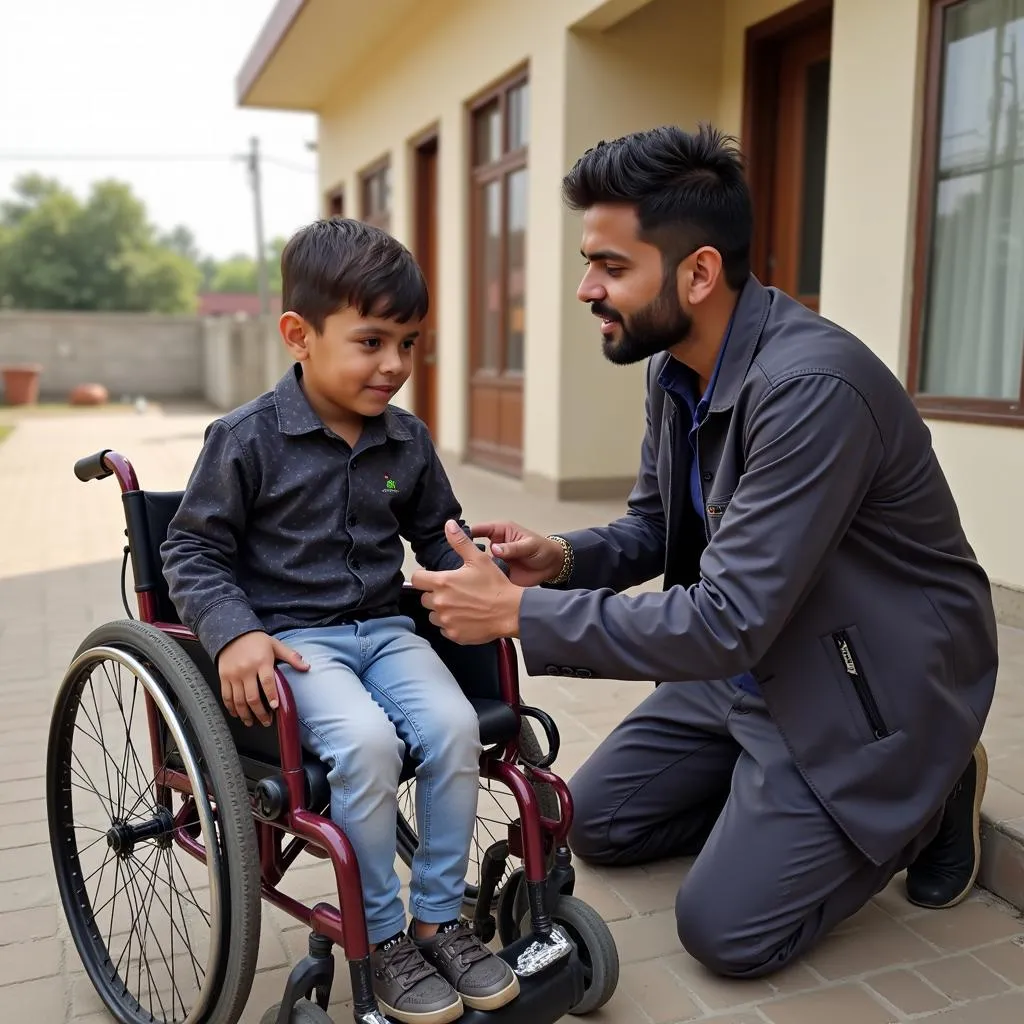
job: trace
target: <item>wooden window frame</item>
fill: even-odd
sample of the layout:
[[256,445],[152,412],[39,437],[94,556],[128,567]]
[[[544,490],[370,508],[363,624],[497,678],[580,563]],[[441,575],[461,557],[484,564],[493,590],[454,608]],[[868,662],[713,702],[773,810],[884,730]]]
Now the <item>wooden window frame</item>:
[[920,393],[918,389],[922,364],[923,337],[932,252],[933,212],[937,195],[938,141],[944,73],[944,22],[946,11],[963,0],[930,0],[928,16],[925,89],[914,247],[913,286],[906,385],[919,411],[927,418],[969,423],[1024,427],[1024,367],[1016,400],[968,398]]
[[[470,185],[469,208],[469,316],[471,342],[469,368],[470,379],[479,379],[495,385],[522,386],[526,368],[510,370],[505,368],[508,348],[508,293],[507,238],[505,231],[508,213],[508,189],[503,189],[501,213],[502,243],[500,247],[499,272],[502,306],[499,369],[495,371],[482,366],[484,337],[479,329],[482,260],[478,243],[481,212],[480,194],[486,185],[515,171],[528,168],[529,142],[515,150],[506,152],[509,141],[508,95],[512,90],[529,81],[529,65],[518,69],[472,100],[467,106],[468,174]],[[502,131],[501,145],[502,153],[498,160],[482,165],[476,165],[476,115],[497,98]]]
[[[327,217],[337,216],[344,217],[345,213],[345,189],[343,185],[338,185],[326,192],[324,196],[324,215]],[[336,201],[340,209],[340,213],[336,214],[332,212],[332,207]]]
[[390,174],[391,168],[391,162],[390,155],[386,155],[362,170],[359,175],[360,219],[366,223],[390,233],[392,208],[391,197],[393,186],[393,179],[389,190],[388,207],[383,211],[368,211],[367,194],[371,181],[375,178],[386,172]]

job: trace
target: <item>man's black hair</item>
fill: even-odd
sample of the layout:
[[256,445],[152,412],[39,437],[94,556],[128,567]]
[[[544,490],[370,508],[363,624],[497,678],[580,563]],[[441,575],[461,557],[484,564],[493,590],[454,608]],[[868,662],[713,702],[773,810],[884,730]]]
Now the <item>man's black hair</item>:
[[396,320],[401,323],[424,318],[429,302],[428,289],[422,271],[408,249],[385,231],[360,221],[335,217],[312,222],[295,233],[283,249],[281,259],[282,285],[282,309],[300,314],[316,331],[321,331],[327,317],[345,307],[352,307],[362,315]]
[[703,245],[713,246],[721,255],[726,283],[734,290],[741,288],[749,275],[752,205],[741,156],[735,140],[708,125],[701,125],[695,134],[671,125],[631,134],[610,142],[602,141],[582,155],[562,182],[562,195],[569,208],[579,211],[601,203],[635,204],[640,225],[639,238],[661,249],[666,273],[673,272],[684,257]]

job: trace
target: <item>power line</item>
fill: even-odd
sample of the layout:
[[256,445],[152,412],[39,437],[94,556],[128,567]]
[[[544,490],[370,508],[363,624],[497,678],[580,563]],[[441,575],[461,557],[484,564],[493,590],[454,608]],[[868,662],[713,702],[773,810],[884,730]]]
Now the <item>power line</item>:
[[[220,162],[249,161],[249,154],[143,154],[123,153],[119,154],[85,153],[22,153],[0,152],[0,161],[13,162],[104,162],[112,163],[125,162],[148,162],[159,163],[182,162]],[[304,166],[277,157],[262,155],[262,161],[284,169],[299,173],[315,173],[315,168]]]

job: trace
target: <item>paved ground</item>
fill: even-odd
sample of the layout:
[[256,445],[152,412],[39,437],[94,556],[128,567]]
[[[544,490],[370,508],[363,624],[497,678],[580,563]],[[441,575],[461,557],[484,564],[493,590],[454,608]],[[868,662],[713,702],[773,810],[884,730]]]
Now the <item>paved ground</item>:
[[[70,473],[74,458],[100,447],[118,447],[133,459],[145,487],[179,488],[187,473],[209,414],[195,411],[168,415],[90,416],[26,421],[0,448],[0,811],[0,1021],[94,1024],[107,1020],[82,970],[57,902],[47,839],[43,786],[45,746],[52,695],[70,656],[91,626],[121,615],[117,580],[122,540],[119,499],[113,481],[81,486]],[[900,879],[801,963],[769,982],[738,983],[714,980],[679,949],[673,928],[673,895],[686,865],[679,863],[647,870],[581,871],[579,892],[609,920],[624,964],[620,991],[596,1019],[609,1022],[706,1020],[732,1024],[880,1024],[925,1019],[951,1024],[992,1024],[1024,1020],[1024,920],[982,892],[954,911],[918,912],[903,900]],[[556,715],[564,744],[557,767],[566,778],[614,723],[648,691],[644,686],[597,680],[524,679],[526,698]],[[1024,643],[1018,633],[1003,631],[1004,674],[988,737],[991,752],[990,817],[1024,825]],[[616,513],[615,506],[561,506],[524,497],[515,485],[457,466],[452,472],[471,519],[506,515],[545,531],[599,522]],[[253,1023],[281,993],[290,963],[303,954],[306,934],[276,913],[265,912],[259,972],[244,1020]],[[326,866],[309,860],[289,875],[288,891],[305,898],[328,897],[332,888]],[[339,1023],[347,1020],[345,973],[340,973],[332,1014]]]

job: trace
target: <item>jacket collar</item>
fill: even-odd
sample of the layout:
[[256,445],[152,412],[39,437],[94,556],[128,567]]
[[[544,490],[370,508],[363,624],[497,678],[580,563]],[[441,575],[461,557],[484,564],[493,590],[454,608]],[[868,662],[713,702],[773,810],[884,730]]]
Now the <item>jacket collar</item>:
[[768,315],[771,303],[771,294],[752,273],[741,290],[734,312],[732,327],[726,347],[722,356],[710,405],[710,412],[722,412],[732,408],[755,355]]
[[[274,390],[274,396],[280,432],[288,436],[300,436],[320,430],[328,430],[311,406],[300,384],[302,373],[301,363],[295,362],[279,381]],[[382,416],[366,420],[371,432],[378,429],[395,441],[408,441],[413,437],[394,409],[388,405]]]

